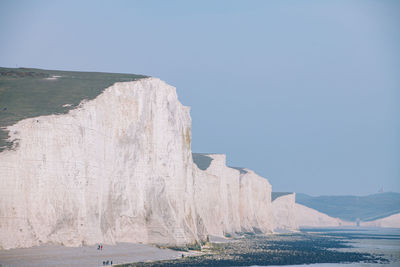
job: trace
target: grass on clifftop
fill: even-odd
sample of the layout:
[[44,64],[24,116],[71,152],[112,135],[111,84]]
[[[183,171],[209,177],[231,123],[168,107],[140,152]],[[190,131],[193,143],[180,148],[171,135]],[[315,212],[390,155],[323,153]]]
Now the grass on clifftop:
[[0,68],[0,152],[11,147],[10,143],[5,141],[8,137],[8,133],[3,127],[9,126],[23,119],[46,115],[57,114],[64,114],[78,105],[84,99],[90,100],[95,98],[106,88],[117,82],[121,82],[132,81],[147,77],[143,75],[91,72],[58,71],[26,68]]

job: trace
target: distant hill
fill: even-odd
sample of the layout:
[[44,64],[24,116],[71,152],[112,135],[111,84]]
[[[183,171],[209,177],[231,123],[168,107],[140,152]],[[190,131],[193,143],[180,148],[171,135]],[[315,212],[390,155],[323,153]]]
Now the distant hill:
[[110,73],[61,71],[26,68],[4,68],[0,67],[0,152],[12,144],[5,142],[9,134],[2,127],[9,126],[23,119],[46,115],[66,113],[77,106],[84,99],[90,100],[95,98],[106,88],[117,82],[131,81],[147,77],[142,75]]
[[370,221],[386,217],[400,212],[400,193],[386,192],[387,193],[382,193],[365,196],[323,196],[313,197],[305,194],[297,193],[296,196],[296,202],[305,206],[309,207],[333,217],[348,221],[356,221],[358,218],[362,221]]

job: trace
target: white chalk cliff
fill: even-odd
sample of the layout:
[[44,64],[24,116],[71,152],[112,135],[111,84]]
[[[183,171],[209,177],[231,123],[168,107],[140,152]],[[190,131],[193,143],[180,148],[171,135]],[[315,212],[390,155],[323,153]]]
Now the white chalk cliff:
[[290,230],[294,230],[298,229],[298,223],[297,219],[295,215],[295,193],[291,193],[273,192],[272,195],[272,206],[273,220],[273,227],[275,231]]
[[206,166],[202,169],[195,168],[195,201],[196,209],[200,217],[206,233],[214,235],[223,235],[227,233],[244,232],[272,232],[273,215],[271,211],[271,186],[267,179],[259,176],[252,171],[247,169],[237,169],[226,166],[226,156],[222,154],[194,154],[195,163],[201,164],[201,159],[205,160],[209,159],[209,166]]
[[372,227],[379,227],[396,228],[400,228],[400,213],[398,213],[381,219],[373,220],[375,221],[361,222],[360,224],[361,226]]
[[338,218],[335,218],[311,208],[305,206],[297,203],[295,205],[295,214],[297,222],[300,227],[327,227],[350,226],[355,226],[355,222],[350,222],[344,221]]
[[82,103],[80,107],[62,115],[54,115],[25,119],[9,127],[10,137],[16,144],[15,149],[0,152],[0,248],[28,247],[48,243],[53,243],[74,246],[85,244],[125,242],[136,242],[179,245],[198,241],[210,234],[220,235],[240,231],[252,231],[271,232],[274,224],[271,205],[271,186],[268,181],[249,170],[242,171],[225,166],[225,155],[208,155],[213,159],[207,168],[202,169],[193,163],[191,148],[191,120],[188,107],[183,106],[178,100],[175,88],[155,78],[148,78],[131,82],[117,83],[107,89],[95,99]]

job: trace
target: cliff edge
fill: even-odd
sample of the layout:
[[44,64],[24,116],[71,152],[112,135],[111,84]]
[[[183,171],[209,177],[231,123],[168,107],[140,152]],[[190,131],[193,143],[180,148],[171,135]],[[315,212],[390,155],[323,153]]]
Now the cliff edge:
[[266,179],[249,170],[244,172],[225,166],[225,155],[208,155],[211,159],[209,166],[199,167],[193,163],[191,148],[191,120],[188,107],[183,106],[178,100],[175,88],[158,79],[152,78],[143,78],[138,80],[113,84],[92,100],[85,101],[65,114],[39,116],[25,119],[7,127],[10,142],[14,144],[13,148],[0,153],[0,187],[2,191],[0,198],[0,247],[4,249],[20,247],[29,247],[47,243],[62,244],[68,246],[78,246],[87,244],[125,242],[179,245],[197,242],[205,239],[208,234],[222,235],[228,233],[242,231],[272,232],[271,186]]

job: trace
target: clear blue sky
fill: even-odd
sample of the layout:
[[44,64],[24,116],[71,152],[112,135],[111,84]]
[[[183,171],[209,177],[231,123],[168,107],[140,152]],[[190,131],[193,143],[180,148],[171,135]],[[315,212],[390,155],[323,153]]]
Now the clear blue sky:
[[268,178],[276,191],[293,191],[314,194],[374,194],[382,185],[386,191],[400,191],[400,1],[350,1],[250,1],[6,1],[0,1],[0,66],[14,67],[19,66],[66,70],[119,72],[145,74],[161,78],[176,87],[182,103],[192,107],[193,133],[193,152],[205,152],[226,153],[229,165],[247,167]]

